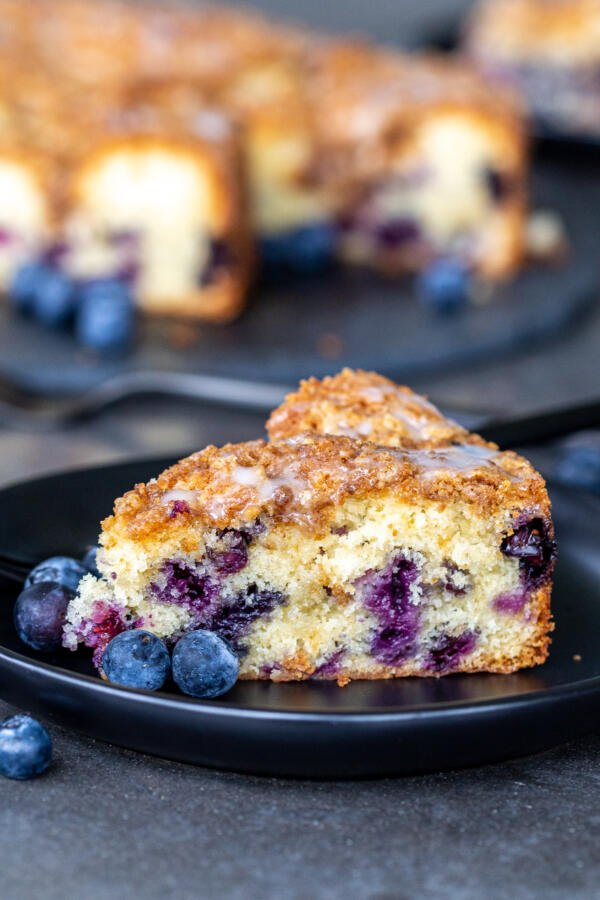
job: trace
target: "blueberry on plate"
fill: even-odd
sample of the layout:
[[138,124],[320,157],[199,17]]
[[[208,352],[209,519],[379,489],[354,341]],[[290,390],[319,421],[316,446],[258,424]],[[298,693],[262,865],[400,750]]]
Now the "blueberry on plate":
[[424,306],[440,312],[448,312],[459,308],[469,300],[471,289],[471,281],[469,271],[463,263],[455,259],[438,259],[425,268],[417,277],[417,288],[420,299]]
[[335,230],[329,223],[312,223],[284,233],[265,237],[261,240],[260,249],[262,260],[267,269],[275,272],[283,270],[307,274],[320,271],[330,263],[334,254]]
[[120,633],[109,642],[102,657],[102,671],[107,680],[124,686],[155,691],[162,687],[169,673],[170,667],[169,653],[164,642],[155,635],[147,631],[137,629]]
[[17,598],[13,612],[13,620],[19,638],[30,647],[39,651],[49,652],[60,648],[67,607],[74,594],[68,587],[50,582],[39,582],[24,589]]
[[96,546],[92,546],[87,551],[82,558],[81,561],[82,566],[90,573],[96,577],[100,577],[100,573],[97,566],[97,555],[99,548]]
[[40,722],[25,714],[18,714],[7,718],[0,722],[0,774],[11,779],[26,780],[39,775],[46,771],[51,762],[52,752],[52,744],[51,739],[46,729]]
[[106,278],[82,283],[79,287],[75,326],[77,340],[84,346],[104,352],[124,350],[131,342],[134,329],[134,301],[131,289],[124,281],[116,278]]
[[236,682],[239,674],[239,660],[231,646],[214,632],[199,630],[184,635],[175,646],[172,659],[172,671],[173,679],[183,693],[199,698],[207,699],[219,696],[230,690]]
[[15,308],[22,312],[31,312],[34,298],[40,284],[44,278],[48,267],[43,261],[24,263],[16,270],[7,288],[7,293],[9,301]]
[[53,327],[59,327],[67,323],[70,319],[74,310],[75,298],[74,286],[70,277],[57,268],[47,264],[41,264],[31,303],[31,310],[34,317],[43,324]]
[[25,582],[25,588],[40,582],[52,582],[66,587],[75,592],[81,579],[88,573],[88,569],[78,560],[64,556],[55,556],[41,562],[32,569]]

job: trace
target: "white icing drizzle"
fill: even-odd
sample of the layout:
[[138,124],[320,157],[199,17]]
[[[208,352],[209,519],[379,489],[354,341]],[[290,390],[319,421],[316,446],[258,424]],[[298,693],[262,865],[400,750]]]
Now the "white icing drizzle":
[[173,489],[166,492],[162,496],[161,501],[165,506],[172,502],[179,501],[183,501],[188,503],[192,503],[198,499],[199,495],[198,491],[179,489]]
[[483,446],[466,444],[434,449],[425,449],[404,451],[407,458],[418,466],[422,470],[422,477],[429,479],[435,477],[441,472],[459,472],[469,475],[486,468],[502,472],[509,480],[517,480],[515,476],[505,470],[496,460],[499,455],[499,451]]

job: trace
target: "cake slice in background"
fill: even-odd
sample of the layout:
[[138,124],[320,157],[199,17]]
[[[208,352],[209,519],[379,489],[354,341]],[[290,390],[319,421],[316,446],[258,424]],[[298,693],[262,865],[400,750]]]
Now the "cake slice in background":
[[400,55],[358,45],[338,45],[321,55],[316,66],[314,90],[319,94],[320,131],[332,180],[339,182],[338,189],[346,199],[346,215],[342,222],[341,255],[346,261],[371,266],[389,274],[420,269],[438,257],[452,257],[486,278],[500,278],[517,271],[523,256],[528,168],[522,113],[513,96],[485,85],[479,74],[462,62],[438,57]]
[[[343,429],[344,396],[358,433],[359,416],[392,445],[387,447],[341,435],[297,433],[284,440],[212,447],[191,456],[116,501],[114,514],[103,522],[97,563],[102,577],[86,576],[69,608],[63,643],[74,650],[80,643],[92,648],[99,668],[105,646],[114,635],[129,628],[145,628],[174,643],[186,631],[207,627],[233,643],[239,655],[241,678],[277,680],[378,678],[476,671],[508,672],[545,661],[549,647],[551,578],[555,552],[550,506],[543,480],[527,461],[465,432],[416,395],[372,374],[346,372],[322,385],[310,380],[301,389],[296,425]],[[294,431],[276,413],[271,421],[287,433]],[[390,421],[382,420],[384,402],[389,403]]]
[[234,138],[227,120],[217,114],[197,115],[194,139],[174,128],[153,132],[141,131],[99,142],[92,152],[74,167],[70,183],[70,204],[65,226],[69,250],[64,264],[75,279],[91,279],[120,273],[131,278],[139,307],[148,313],[224,321],[238,314],[245,300],[250,275],[251,251],[245,200],[241,188]]
[[507,86],[520,92],[539,127],[553,132],[600,137],[600,0],[484,0],[476,5],[467,23],[464,42],[466,51],[485,75],[501,86]]
[[194,85],[168,81],[159,93],[154,84],[107,85],[80,91],[74,83],[62,83],[43,104],[40,91],[25,109],[21,103],[15,114],[22,130],[27,128],[45,176],[44,191],[51,222],[46,239],[32,247],[28,263],[51,260],[52,268],[71,283],[74,295],[83,293],[91,283],[121,282],[144,312],[225,322],[239,313],[245,301],[252,268],[252,246],[237,130],[224,113],[207,107]]

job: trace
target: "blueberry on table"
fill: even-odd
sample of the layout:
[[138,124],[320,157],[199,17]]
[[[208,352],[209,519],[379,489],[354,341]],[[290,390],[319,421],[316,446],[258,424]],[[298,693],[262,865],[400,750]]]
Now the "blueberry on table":
[[425,268],[419,275],[417,279],[417,288],[420,299],[423,305],[440,312],[445,312],[455,310],[467,302],[470,296],[471,284],[469,272],[465,265],[458,260],[452,259],[438,259]]
[[11,779],[26,780],[44,773],[50,764],[52,755],[52,744],[51,739],[45,727],[39,722],[28,715],[18,714],[3,720],[0,724],[0,774]]
[[79,561],[69,557],[61,556],[55,556],[41,562],[32,569],[25,582],[25,588],[40,582],[52,582],[66,587],[75,592],[81,579],[88,573],[88,569]]
[[97,577],[100,577],[100,573],[97,566],[97,560],[98,546],[91,546],[81,559],[81,564],[88,572]]
[[15,628],[20,639],[29,646],[38,651],[49,652],[56,650],[61,646],[63,630],[67,608],[70,601],[74,596],[74,592],[59,584],[48,582],[40,582],[25,588],[19,595],[14,606],[13,617]]
[[102,672],[108,681],[125,686],[155,691],[162,687],[170,671],[170,657],[165,643],[155,635],[147,631],[137,629],[120,633],[109,642],[102,657]]
[[132,340],[134,328],[134,302],[131,289],[125,282],[116,278],[106,278],[83,283],[79,286],[75,326],[77,340],[84,346],[100,351],[106,352],[125,349]]
[[237,680],[239,672],[239,661],[232,647],[215,633],[203,629],[185,634],[175,646],[172,659],[172,673],[174,681],[184,693],[194,697],[206,699],[220,696],[230,690]]

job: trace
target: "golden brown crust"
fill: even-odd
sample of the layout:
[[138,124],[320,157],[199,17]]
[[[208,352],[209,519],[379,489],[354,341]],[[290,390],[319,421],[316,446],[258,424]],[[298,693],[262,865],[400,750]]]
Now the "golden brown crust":
[[265,427],[272,441],[282,440],[304,432],[338,434],[364,439],[383,446],[399,446],[407,448],[447,446],[452,443],[486,444],[483,440],[444,416],[424,397],[376,373],[345,368],[339,374],[319,380],[314,377],[301,382],[299,390],[288,395],[282,405],[272,412]]
[[549,515],[549,503],[543,479],[526,460],[511,451],[501,452],[478,444],[414,450],[384,448],[339,436],[306,435],[273,445],[262,441],[208,448],[185,459],[161,474],[155,481],[139,485],[115,502],[115,514],[103,523],[105,546],[112,546],[122,538],[145,541],[174,526],[173,503],[184,498],[185,506],[179,520],[184,531],[192,521],[218,528],[241,527],[264,515],[273,523],[295,523],[309,531],[324,532],[344,500],[375,497],[385,492],[411,503],[427,500],[443,503],[460,502],[473,506],[482,514],[494,515],[505,510],[507,514],[527,508],[541,516]]

